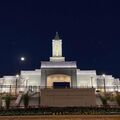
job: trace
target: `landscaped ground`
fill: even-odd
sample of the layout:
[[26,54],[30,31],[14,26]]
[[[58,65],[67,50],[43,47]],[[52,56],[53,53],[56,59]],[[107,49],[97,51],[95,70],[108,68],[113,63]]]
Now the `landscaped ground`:
[[54,115],[48,116],[50,115],[46,115],[44,116],[0,116],[0,120],[120,120],[120,115],[110,115],[112,116],[108,115]]

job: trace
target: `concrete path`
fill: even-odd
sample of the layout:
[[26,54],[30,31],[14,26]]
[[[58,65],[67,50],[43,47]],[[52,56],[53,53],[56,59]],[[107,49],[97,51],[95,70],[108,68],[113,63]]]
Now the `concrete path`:
[[120,120],[120,115],[46,115],[44,116],[0,116],[0,120]]

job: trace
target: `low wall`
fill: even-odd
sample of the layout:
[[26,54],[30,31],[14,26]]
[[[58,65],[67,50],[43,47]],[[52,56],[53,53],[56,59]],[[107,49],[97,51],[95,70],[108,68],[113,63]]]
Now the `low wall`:
[[65,107],[70,106],[68,107],[75,106],[95,106],[96,104],[95,89],[93,88],[86,88],[76,89],[72,88],[74,89],[70,88],[72,89],[42,89],[41,92],[41,105],[44,106],[60,107]]

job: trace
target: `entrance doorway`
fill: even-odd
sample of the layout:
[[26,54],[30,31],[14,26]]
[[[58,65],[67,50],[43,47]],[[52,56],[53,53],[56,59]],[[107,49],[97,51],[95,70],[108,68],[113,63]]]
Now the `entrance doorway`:
[[54,82],[53,84],[53,88],[56,88],[54,89],[59,88],[70,88],[70,83],[68,82]]
[[71,85],[71,76],[66,75],[62,74],[55,74],[47,76],[47,86],[46,87],[50,88],[48,87],[52,88],[50,87],[56,88],[57,87],[61,87],[65,88],[66,87],[70,87]]

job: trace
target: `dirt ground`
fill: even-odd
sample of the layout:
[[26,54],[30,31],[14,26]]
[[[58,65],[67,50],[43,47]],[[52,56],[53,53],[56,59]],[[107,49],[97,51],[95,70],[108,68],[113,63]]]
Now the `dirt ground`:
[[47,116],[0,116],[0,120],[120,120],[120,115],[110,115],[112,116],[108,115],[54,115],[50,116],[46,115]]

